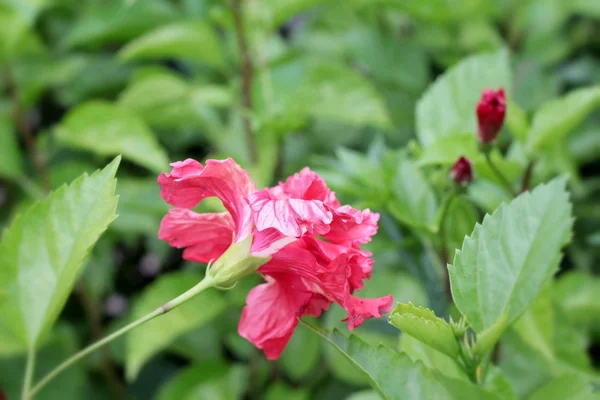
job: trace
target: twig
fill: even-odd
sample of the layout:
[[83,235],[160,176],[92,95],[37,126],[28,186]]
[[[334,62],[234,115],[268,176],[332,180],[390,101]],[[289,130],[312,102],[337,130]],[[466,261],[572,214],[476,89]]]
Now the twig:
[[[99,341],[103,336],[103,330],[102,321],[96,305],[90,296],[88,288],[83,281],[79,281],[76,286],[76,293],[85,315],[87,323],[90,328],[93,341]],[[127,399],[127,394],[126,389],[122,384],[118,374],[116,366],[112,359],[109,346],[101,348],[101,364],[102,372],[108,385],[114,399]]]
[[18,89],[10,69],[4,68],[4,74],[9,95],[12,99],[13,107],[13,116],[17,129],[20,134],[27,149],[29,155],[38,173],[42,187],[48,192],[52,190],[51,182],[45,160],[38,150],[36,145],[36,141],[27,117],[27,111],[23,107]]
[[247,144],[250,163],[254,165],[257,161],[257,151],[252,129],[251,119],[249,114],[253,109],[252,98],[253,72],[253,63],[248,44],[245,31],[244,18],[242,8],[242,0],[232,0],[232,13],[235,29],[236,38],[241,62],[241,95],[242,105],[244,109],[242,117],[244,130]]
[[507,179],[492,161],[489,152],[484,152],[486,160],[490,168],[510,194],[514,197],[518,196],[517,195],[513,189],[511,184]]
[[529,188],[532,174],[535,163],[533,160],[528,163],[523,176],[521,188],[519,193],[522,193],[528,190]]

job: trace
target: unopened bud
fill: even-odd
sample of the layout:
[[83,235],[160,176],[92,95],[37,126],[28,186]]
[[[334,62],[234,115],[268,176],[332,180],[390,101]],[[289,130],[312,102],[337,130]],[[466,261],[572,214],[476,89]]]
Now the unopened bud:
[[453,165],[450,172],[450,176],[453,181],[457,184],[461,186],[466,186],[472,182],[473,178],[473,171],[471,162],[465,157],[461,156]]
[[484,89],[480,100],[476,107],[476,111],[478,123],[478,138],[481,143],[492,143],[496,138],[503,125],[506,111],[506,103],[504,89],[501,88],[496,91],[489,89]]

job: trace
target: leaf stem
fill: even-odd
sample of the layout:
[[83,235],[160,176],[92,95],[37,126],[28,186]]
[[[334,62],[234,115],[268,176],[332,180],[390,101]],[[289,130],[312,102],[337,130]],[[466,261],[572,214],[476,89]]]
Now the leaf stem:
[[253,61],[250,52],[246,35],[245,29],[242,0],[232,0],[232,15],[234,23],[236,38],[241,64],[241,95],[242,105],[244,109],[242,114],[243,126],[248,148],[249,161],[252,165],[256,164],[258,156],[252,128],[251,120],[249,114],[252,110],[253,106],[252,101],[253,71]]
[[508,180],[497,167],[492,160],[489,152],[485,151],[484,154],[487,162],[490,168],[497,177],[501,182],[506,189],[513,197],[517,197],[517,194],[513,189],[511,184]]
[[83,349],[60,364],[37,383],[29,393],[30,397],[38,392],[53,379],[63,371],[84,357],[133,329],[161,315],[165,314],[173,309],[189,300],[198,294],[209,288],[214,286],[214,282],[209,277],[205,277],[201,282],[179,296],[164,304],[148,314],[134,321],[122,328]]
[[531,160],[528,164],[525,170],[522,180],[521,188],[520,189],[520,193],[522,193],[528,190],[529,188],[532,174],[535,163],[535,161]]
[[22,395],[22,400],[29,400],[34,393],[30,389],[32,384],[35,367],[35,358],[36,354],[35,349],[36,348],[30,347],[27,353],[26,368],[23,382]]

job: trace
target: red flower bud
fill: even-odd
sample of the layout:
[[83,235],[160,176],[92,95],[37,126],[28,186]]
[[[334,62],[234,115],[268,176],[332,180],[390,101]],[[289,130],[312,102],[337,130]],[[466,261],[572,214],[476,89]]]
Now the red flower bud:
[[494,142],[503,124],[506,110],[506,103],[504,89],[501,88],[496,91],[489,89],[484,89],[480,100],[476,107],[476,111],[478,122],[478,137],[481,142],[486,143]]
[[453,165],[450,172],[450,176],[453,181],[457,184],[463,186],[467,186],[473,179],[473,174],[472,165],[470,161],[465,157],[461,156]]

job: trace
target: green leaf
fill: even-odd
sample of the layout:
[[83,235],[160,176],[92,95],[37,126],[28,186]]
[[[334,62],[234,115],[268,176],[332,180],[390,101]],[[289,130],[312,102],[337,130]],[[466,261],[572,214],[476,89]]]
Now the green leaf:
[[170,59],[174,58],[194,61],[222,69],[225,65],[225,61],[217,35],[209,25],[200,21],[183,21],[159,27],[137,38],[121,49],[118,56],[125,61],[131,61],[149,59]]
[[523,110],[519,106],[516,102],[508,100],[506,115],[506,124],[509,129],[514,137],[520,142],[524,142],[526,140],[529,127],[527,116]]
[[[223,312],[226,307],[226,302],[221,294],[215,290],[210,289],[199,294],[190,300],[166,314],[146,323],[143,328],[132,331],[127,337],[126,364],[126,374],[129,381],[136,378],[143,365],[155,354],[165,348],[181,335],[195,329],[208,322]],[[162,304],[180,295],[202,280],[203,275],[192,273],[176,272],[162,277],[146,289],[134,303],[132,309],[132,320],[140,318],[158,307]]]
[[394,197],[388,204],[388,209],[393,216],[402,222],[410,226],[427,230],[433,229],[437,208],[435,194],[416,164],[409,160],[405,159],[400,161],[397,168],[395,181],[392,188]]
[[81,17],[76,19],[71,29],[61,45],[68,48],[77,47],[96,47],[102,44],[113,41],[124,41],[138,36],[157,26],[173,20],[176,16],[174,9],[166,2],[158,0],[132,1],[120,0],[112,0],[101,3],[88,3]]
[[511,78],[508,53],[505,49],[495,53],[478,55],[467,58],[446,72],[432,84],[418,102],[416,112],[417,136],[423,147],[428,147],[442,137],[469,132],[476,133],[476,123],[475,108],[483,89],[488,88],[496,89],[502,87],[510,94]]
[[114,194],[116,183],[115,174],[120,161],[119,156],[105,168],[88,177],[85,173],[68,186],[64,186],[52,193],[43,201],[36,203],[23,214],[17,217],[4,234],[0,243],[0,293],[5,293],[0,301],[0,322],[25,344],[34,349],[43,335],[52,326],[64,305],[92,247],[116,216],[117,198]]
[[229,365],[222,362],[208,361],[203,361],[181,370],[177,375],[161,387],[155,399],[160,400],[183,399],[187,400],[200,399],[228,400],[241,399],[247,384],[248,377],[248,373],[245,366],[233,364]]
[[134,114],[127,110],[103,101],[91,101],[78,106],[70,111],[55,129],[56,138],[64,146],[93,152],[99,155],[110,156],[118,154],[155,172],[161,172],[166,169],[168,165],[167,156],[152,133],[143,122]]
[[[309,392],[309,388],[303,388],[293,389],[282,383],[277,382],[270,386],[266,393],[265,398],[267,400],[279,400],[283,399],[290,400],[310,400]],[[311,336],[317,336],[311,333]]]
[[598,300],[598,293],[600,293],[600,279],[581,272],[570,272],[560,277],[555,286],[553,292],[553,298],[563,311],[565,316],[569,323],[579,327],[583,327],[594,331],[595,332],[600,332],[600,303]]
[[338,331],[328,332],[307,325],[332,345],[360,371],[368,377],[373,387],[381,394],[384,399],[450,399],[454,398],[469,399],[491,399],[495,397],[469,382],[447,377],[437,372],[429,370],[421,363],[414,363],[407,355],[397,353],[391,349],[382,345],[373,347],[355,335],[345,336]]
[[512,323],[529,305],[556,271],[561,255],[560,248],[570,240],[572,223],[571,206],[565,187],[566,183],[565,179],[555,179],[549,183],[538,186],[532,193],[523,193],[509,204],[502,204],[491,216],[487,214],[481,225],[477,224],[470,237],[464,239],[462,250],[457,250],[453,265],[448,265],[453,297],[456,305],[474,329],[479,333],[492,326],[506,313],[508,314],[506,325]]
[[309,375],[313,372],[320,357],[320,342],[317,336],[311,333],[305,325],[298,326],[289,342],[286,346],[280,358],[280,362],[283,369],[288,376],[295,381],[299,381]]
[[459,350],[459,346],[451,325],[443,319],[436,316],[433,311],[423,307],[414,306],[412,303],[404,304],[398,303],[390,315],[389,319],[390,323],[405,333],[414,337],[424,343],[454,359],[458,358]]
[[405,335],[401,335],[398,348],[400,352],[406,354],[415,362],[421,362],[428,368],[432,370],[436,370],[449,377],[460,379],[469,379],[463,368],[453,359],[429,346],[409,335]]
[[169,207],[160,196],[160,188],[155,179],[122,178],[118,180],[117,191],[120,199],[118,209],[119,218],[112,224],[111,229],[127,235],[133,235],[146,234],[155,236],[160,224],[160,220],[167,214]]
[[528,400],[562,400],[566,399],[573,400],[589,400],[598,399],[597,395],[593,395],[592,387],[590,383],[580,375],[565,375],[553,379],[536,390],[532,395],[528,397]]
[[459,134],[440,138],[424,149],[418,162],[419,166],[440,165],[450,166],[461,156],[467,157],[473,163],[484,161],[484,157],[477,147],[477,140],[474,133],[469,133],[465,134]]
[[527,137],[527,147],[530,152],[535,152],[539,149],[553,143],[555,143],[564,137],[580,124],[600,103],[600,86],[576,90],[570,93],[564,97],[544,104],[534,115],[531,127]]
[[0,116],[0,177],[13,179],[23,175],[22,158],[14,128],[9,118]]
[[[46,341],[40,344],[36,356],[34,381],[37,381],[53,370],[58,365],[77,351],[79,338],[74,327],[61,323],[56,326],[49,334]],[[86,371],[83,364],[76,364],[67,369],[57,376],[35,396],[36,399],[45,400],[59,399],[64,400],[78,400],[85,398],[86,378]],[[25,370],[26,358],[24,355],[16,357],[0,357],[0,368],[3,372],[0,376],[0,387],[6,399],[19,399],[21,392],[23,375]]]

